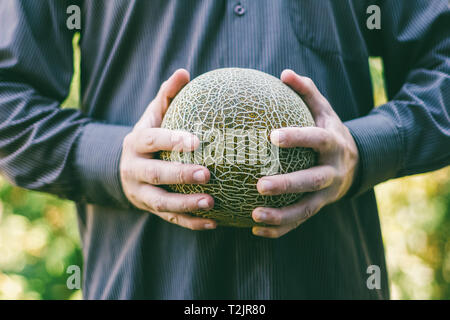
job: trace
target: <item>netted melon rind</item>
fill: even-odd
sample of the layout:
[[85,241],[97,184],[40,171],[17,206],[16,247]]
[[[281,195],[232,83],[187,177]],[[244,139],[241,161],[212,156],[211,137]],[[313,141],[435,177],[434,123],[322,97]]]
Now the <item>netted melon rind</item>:
[[[252,148],[245,139],[239,142],[240,129],[244,136],[251,132],[264,130],[268,146],[270,143],[268,137],[272,129],[284,127],[303,127],[315,125],[313,118],[307,107],[297,93],[273,76],[253,69],[225,68],[211,71],[199,76],[187,84],[173,100],[163,120],[162,127],[174,130],[184,130],[199,136],[214,129],[225,134],[231,130],[238,133],[235,143],[237,149],[243,141],[247,142],[245,149],[248,154]],[[199,211],[194,214],[215,219],[221,225],[244,227],[250,227],[256,224],[250,216],[255,207],[282,207],[295,203],[301,198],[302,194],[285,194],[277,196],[261,196],[256,189],[256,181],[263,176],[264,168],[268,166],[267,162],[250,163],[246,154],[246,163],[229,162],[224,160],[222,164],[206,164],[204,158],[195,158],[193,153],[165,152],[159,153],[162,160],[196,163],[207,166],[211,174],[210,182],[205,185],[169,185],[174,192],[187,193],[206,193],[212,195],[215,201],[214,209],[207,211]],[[316,155],[312,150],[304,148],[275,148],[279,153],[278,169],[268,174],[281,174],[305,169],[314,165]],[[206,146],[208,141],[201,141]]]

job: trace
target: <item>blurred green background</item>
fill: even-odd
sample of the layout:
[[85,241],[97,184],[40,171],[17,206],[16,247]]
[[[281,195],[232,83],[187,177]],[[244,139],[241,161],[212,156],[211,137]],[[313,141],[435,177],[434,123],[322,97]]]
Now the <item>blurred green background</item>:
[[[450,299],[450,166],[438,171],[389,181],[379,185],[376,189],[388,266],[392,299]],[[67,276],[66,270],[69,265],[83,265],[74,204],[47,194],[27,191],[13,186],[0,176],[0,299],[79,299],[83,296],[80,290],[69,290],[66,285]],[[382,61],[371,57],[370,62],[374,87],[375,105],[380,105],[386,101],[384,87]],[[79,68],[80,54],[77,45],[79,35],[74,37],[74,48],[75,72],[70,95],[64,103],[63,107],[79,107]]]

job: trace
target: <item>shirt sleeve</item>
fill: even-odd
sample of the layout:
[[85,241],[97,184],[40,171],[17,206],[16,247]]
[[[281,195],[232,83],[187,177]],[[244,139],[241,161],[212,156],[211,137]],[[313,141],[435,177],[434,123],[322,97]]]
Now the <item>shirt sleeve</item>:
[[120,182],[119,163],[123,138],[132,128],[97,121],[74,109],[61,109],[60,105],[68,93],[73,72],[73,55],[72,44],[73,32],[66,27],[67,7],[78,1],[36,1],[2,0],[0,6],[0,173],[17,186],[29,189],[53,193],[61,197],[81,202],[87,202],[96,204],[129,207],[129,203],[123,193]]
[[[437,169],[450,164],[450,120],[449,116],[450,96],[450,13],[447,0],[399,1],[379,1],[381,12],[381,30],[364,30],[369,53],[383,58],[386,86],[389,102],[374,109],[366,116],[345,122],[354,138],[360,152],[360,163],[359,174],[355,184],[351,190],[351,195],[357,195],[388,179]],[[362,29],[368,29],[363,24]]]

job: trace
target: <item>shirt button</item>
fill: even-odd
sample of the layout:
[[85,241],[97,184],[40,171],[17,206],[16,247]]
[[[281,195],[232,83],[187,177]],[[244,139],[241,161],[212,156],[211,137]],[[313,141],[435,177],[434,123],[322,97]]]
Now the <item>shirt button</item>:
[[245,14],[245,8],[239,3],[234,7],[234,11],[236,15],[241,16]]

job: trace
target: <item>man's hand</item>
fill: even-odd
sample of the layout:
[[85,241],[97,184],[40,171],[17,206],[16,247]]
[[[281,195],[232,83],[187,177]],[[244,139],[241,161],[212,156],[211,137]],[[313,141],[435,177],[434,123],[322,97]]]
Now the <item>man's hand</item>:
[[208,169],[203,166],[162,161],[154,158],[154,153],[163,150],[192,151],[199,147],[199,138],[187,132],[175,131],[160,128],[163,117],[171,101],[176,95],[189,81],[189,73],[183,69],[179,69],[168,80],[163,83],[156,97],[150,104],[131,132],[124,138],[120,167],[120,172],[123,190],[130,202],[138,208],[155,214],[167,221],[193,230],[214,229],[217,223],[213,220],[190,216],[184,213],[200,210],[208,210],[212,208],[214,203],[213,198],[206,194],[191,194],[187,195],[168,192],[157,186],[171,184],[203,184],[209,182],[210,176]]
[[296,228],[302,223],[315,214],[324,206],[336,201],[344,196],[352,184],[358,164],[359,157],[357,147],[349,131],[332,108],[329,103],[319,91],[311,79],[299,76],[291,70],[285,70],[281,75],[281,80],[299,93],[309,108],[315,120],[317,127],[291,128],[284,128],[272,131],[271,136],[271,143],[283,148],[296,147],[304,147],[311,148],[319,154],[317,166],[308,169],[281,175],[262,177],[257,184],[257,190],[264,195],[275,195],[287,193],[307,193],[298,203],[282,208],[256,208],[252,214],[254,221],[273,225],[273,227],[254,227],[252,231],[255,235],[272,238],[277,238]]

